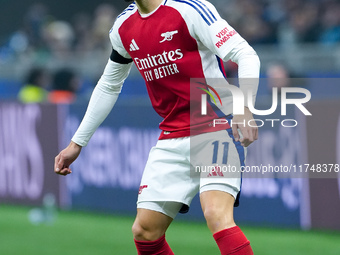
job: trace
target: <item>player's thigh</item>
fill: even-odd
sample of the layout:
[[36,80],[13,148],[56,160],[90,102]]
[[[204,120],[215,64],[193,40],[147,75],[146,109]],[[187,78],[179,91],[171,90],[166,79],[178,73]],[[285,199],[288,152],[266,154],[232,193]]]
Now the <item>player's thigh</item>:
[[235,198],[230,194],[226,192],[217,190],[209,190],[211,191],[207,191],[200,193],[200,200],[202,209],[206,218],[212,218],[214,217],[223,218],[227,221],[232,221],[233,219],[233,213]]
[[236,225],[234,221],[233,213],[234,207],[235,198],[230,194],[226,192],[217,190],[211,190],[200,193],[200,198],[202,210],[204,214],[208,226],[212,233],[215,233],[224,229],[232,227]]

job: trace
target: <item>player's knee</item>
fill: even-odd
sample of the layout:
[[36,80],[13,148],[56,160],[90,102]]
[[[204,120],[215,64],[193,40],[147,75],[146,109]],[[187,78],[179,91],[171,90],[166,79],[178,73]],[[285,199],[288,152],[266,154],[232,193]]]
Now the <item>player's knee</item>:
[[225,214],[220,207],[214,205],[210,205],[205,207],[203,213],[205,218],[208,223],[214,221],[218,220],[219,218],[223,218],[224,213]]
[[235,226],[235,223],[233,218],[233,214],[226,211],[224,207],[220,206],[212,205],[206,207],[203,212],[208,226],[212,233],[215,233],[229,227]]
[[137,222],[134,222],[133,226],[132,227],[132,231],[134,238],[134,239],[139,240],[146,240],[146,235],[147,231]]
[[153,241],[158,239],[165,233],[162,233],[156,229],[148,228],[150,227],[140,224],[136,221],[133,225],[132,228],[132,232],[135,240],[142,241]]

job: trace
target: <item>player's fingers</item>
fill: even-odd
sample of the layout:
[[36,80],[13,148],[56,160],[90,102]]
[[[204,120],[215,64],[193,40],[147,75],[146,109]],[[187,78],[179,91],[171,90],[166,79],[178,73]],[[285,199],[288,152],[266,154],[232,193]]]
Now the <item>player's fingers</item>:
[[71,173],[72,172],[70,168],[69,169],[69,165],[64,165],[60,167],[59,167],[55,170],[55,174],[56,173],[60,175],[66,175]]
[[241,145],[245,147],[249,146],[253,141],[253,135],[251,131],[250,131],[248,127],[243,127],[241,128],[240,128],[242,135],[243,136],[241,140],[239,141],[241,141]]
[[56,157],[55,162],[55,172],[58,173],[65,168],[65,161],[64,157],[62,153],[61,153]]
[[59,154],[55,157],[54,172],[57,173],[60,171],[60,167],[59,169],[58,165],[60,158],[60,154]]
[[248,140],[247,138],[244,142],[243,140],[243,145],[244,147],[248,147],[254,140],[252,134],[250,134],[248,138]]
[[256,140],[258,139],[258,128],[256,127],[248,127],[247,132],[248,130],[247,134],[248,134],[246,138],[243,142],[243,146],[246,147],[247,147],[251,144]]
[[258,128],[256,128],[258,127],[254,128],[254,141],[257,140],[258,140]]
[[58,172],[58,174],[66,176],[67,175],[73,172],[71,170],[70,168],[64,168]]

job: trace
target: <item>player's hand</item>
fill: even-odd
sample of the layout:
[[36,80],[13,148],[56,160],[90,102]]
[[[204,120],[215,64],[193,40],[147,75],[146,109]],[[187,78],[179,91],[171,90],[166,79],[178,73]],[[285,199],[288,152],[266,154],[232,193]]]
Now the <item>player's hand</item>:
[[[245,107],[244,115],[236,115],[233,117],[232,124],[233,122],[232,128],[233,134],[236,141],[240,141],[242,146],[247,147],[256,140],[258,139],[258,128],[255,123],[253,120],[250,127],[248,124],[250,120],[254,119],[252,114],[248,108],[249,107]],[[240,136],[238,132],[238,128],[239,129],[242,135],[241,139]]]
[[54,172],[58,174],[66,176],[67,175],[71,173],[70,165],[76,160],[79,155],[81,151],[82,147],[75,143],[71,141],[70,144],[55,157]]

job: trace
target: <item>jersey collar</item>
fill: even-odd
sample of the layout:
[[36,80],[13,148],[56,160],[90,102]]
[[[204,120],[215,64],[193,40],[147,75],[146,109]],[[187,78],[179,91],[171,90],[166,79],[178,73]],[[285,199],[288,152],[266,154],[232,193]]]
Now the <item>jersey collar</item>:
[[147,14],[143,14],[139,13],[139,14],[142,18],[146,18],[150,16],[157,11],[160,7],[160,6],[165,5],[166,5],[166,4],[168,0],[163,0],[157,8],[153,11]]

